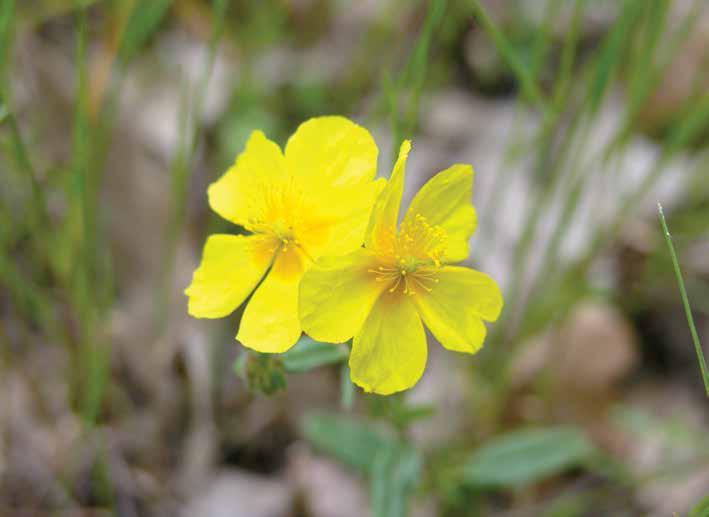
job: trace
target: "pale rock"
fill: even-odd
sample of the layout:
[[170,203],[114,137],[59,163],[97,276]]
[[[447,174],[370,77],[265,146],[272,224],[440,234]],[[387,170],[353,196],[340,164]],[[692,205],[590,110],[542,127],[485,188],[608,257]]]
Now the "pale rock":
[[283,481],[276,478],[257,475],[234,469],[221,471],[212,478],[206,481],[203,486],[187,504],[181,513],[181,517],[290,517],[293,503],[293,493],[291,488]]
[[296,443],[288,450],[288,477],[301,498],[306,509],[306,514],[311,517],[366,517],[371,516],[366,479],[357,475],[346,469],[340,464],[326,457],[313,454],[309,447],[302,443]]
[[633,369],[639,361],[638,342],[632,326],[618,310],[610,305],[590,301],[579,304],[569,315],[558,330],[532,338],[523,346],[522,351],[513,364],[511,377],[518,386],[530,383],[546,369],[552,377],[554,383],[567,398],[601,398],[614,389]]

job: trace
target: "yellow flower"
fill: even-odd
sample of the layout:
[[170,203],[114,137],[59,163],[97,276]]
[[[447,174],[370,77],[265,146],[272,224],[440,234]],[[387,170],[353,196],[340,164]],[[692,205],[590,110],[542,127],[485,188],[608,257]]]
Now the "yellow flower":
[[346,254],[361,246],[373,204],[386,181],[374,181],[378,148],[367,130],[342,117],[329,116],[310,119],[302,124],[289,139],[284,152],[260,131],[254,131],[233,166],[208,189],[209,204],[216,213],[249,231],[249,235],[211,235],[206,242],[201,263],[185,293],[189,298],[188,313],[199,318],[217,318],[227,316],[253,294],[244,311],[237,337],[244,345],[262,352],[284,352],[295,344],[302,332],[298,316],[298,286],[303,274],[317,258],[324,254],[335,256]]
[[304,331],[317,340],[340,344],[354,337],[349,363],[353,381],[367,391],[383,394],[389,394],[410,388],[418,381],[424,371],[427,358],[427,347],[424,323],[446,349],[473,354],[480,349],[486,336],[484,320],[496,321],[504,304],[498,285],[486,274],[462,266],[448,265],[466,259],[469,253],[468,242],[476,226],[476,213],[471,203],[474,172],[470,165],[457,164],[437,174],[423,186],[411,203],[398,230],[397,225],[404,185],[405,165],[411,146],[406,140],[402,145],[390,181],[379,196],[373,209],[365,239],[365,247],[341,257],[323,257],[305,274],[300,286],[300,316]]

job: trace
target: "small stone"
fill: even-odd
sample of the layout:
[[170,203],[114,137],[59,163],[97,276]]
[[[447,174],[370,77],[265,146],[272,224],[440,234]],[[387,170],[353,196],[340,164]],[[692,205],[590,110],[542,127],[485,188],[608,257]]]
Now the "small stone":
[[272,478],[268,478],[234,469],[221,471],[204,485],[204,489],[198,492],[187,504],[180,517],[286,517],[290,515],[293,504],[293,496],[292,489],[283,481]]

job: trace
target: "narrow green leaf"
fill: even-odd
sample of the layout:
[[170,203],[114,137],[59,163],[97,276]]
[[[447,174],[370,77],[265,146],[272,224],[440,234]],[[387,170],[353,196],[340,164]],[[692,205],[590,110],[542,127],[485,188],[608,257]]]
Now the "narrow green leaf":
[[557,428],[533,429],[515,431],[492,440],[473,453],[464,467],[463,479],[466,484],[480,486],[501,487],[516,486],[531,483],[561,472],[569,468],[580,464],[592,455],[594,448],[581,431],[572,427],[559,427]]
[[490,36],[497,50],[513,72],[519,81],[522,91],[533,103],[537,107],[545,114],[549,111],[547,101],[542,93],[529,68],[525,65],[523,60],[517,51],[499,27],[494,23],[487,10],[479,0],[472,0],[471,5],[478,19],[483,27]]
[[353,468],[365,473],[372,473],[378,455],[389,449],[397,448],[396,441],[377,429],[369,423],[349,417],[323,413],[317,413],[306,416],[303,425],[303,431],[308,440],[319,450],[334,457]]
[[283,363],[287,372],[298,373],[306,372],[312,369],[329,364],[339,363],[346,360],[349,354],[349,349],[344,345],[329,344],[317,342],[311,338],[303,335],[297,344],[282,356]]
[[605,39],[597,61],[589,93],[590,112],[595,113],[600,105],[612,80],[619,69],[625,50],[630,43],[629,35],[634,24],[637,20],[645,0],[626,0],[623,4],[623,9],[618,19],[614,24],[613,29]]
[[372,511],[374,517],[406,517],[408,508],[408,498],[420,475],[422,461],[419,453],[412,448],[404,445],[392,448],[387,448],[376,457],[371,476],[371,489]]
[[[446,10],[446,0],[433,0],[430,4],[423,27],[409,62],[409,73],[405,75],[406,79],[411,85],[411,97],[408,108],[407,123],[404,129],[407,135],[412,134],[418,122],[421,97],[427,73],[430,56],[430,49],[435,29],[440,25]],[[401,142],[394,141],[397,147]]]
[[674,270],[678,284],[683,305],[700,368],[707,396],[709,398],[709,370],[706,364],[701,343],[695,325],[679,262],[669,231],[662,207],[658,202],[658,211],[661,224],[666,243],[670,254]]
[[169,8],[172,4],[172,0],[154,0],[150,2],[136,2],[127,24],[123,37],[119,54],[124,61],[130,60],[141,48],[158,28],[165,17]]
[[705,94],[692,101],[683,117],[674,125],[668,137],[667,152],[669,155],[673,154],[684,146],[691,145],[701,135],[709,129],[709,94]]
[[421,454],[410,446],[388,436],[370,423],[349,417],[322,413],[308,416],[305,420],[303,428],[304,433],[317,449],[332,456],[365,474],[369,475],[370,479],[372,513],[374,517],[404,517],[407,513],[409,495],[420,477],[422,462]]
[[15,9],[15,4],[14,0],[7,0],[0,3],[0,85],[4,97],[6,93],[5,91],[10,71],[9,66],[12,49],[12,44]]

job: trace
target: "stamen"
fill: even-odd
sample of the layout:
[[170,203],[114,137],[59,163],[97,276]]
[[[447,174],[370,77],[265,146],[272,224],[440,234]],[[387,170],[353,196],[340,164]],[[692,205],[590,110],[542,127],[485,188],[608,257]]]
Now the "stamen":
[[424,292],[431,292],[438,282],[436,269],[441,267],[447,244],[446,232],[439,226],[430,224],[422,214],[416,214],[412,217],[408,217],[401,226],[398,233],[384,236],[378,244],[378,250],[383,263],[367,271],[375,274],[377,281],[389,284],[388,292],[396,292],[403,283],[402,294],[411,295]]
[[435,266],[440,267],[442,257],[446,250],[446,232],[439,226],[430,224],[424,216],[417,213],[414,217],[406,219],[402,225],[394,244],[394,254],[402,265],[411,258],[420,261],[431,261]]

